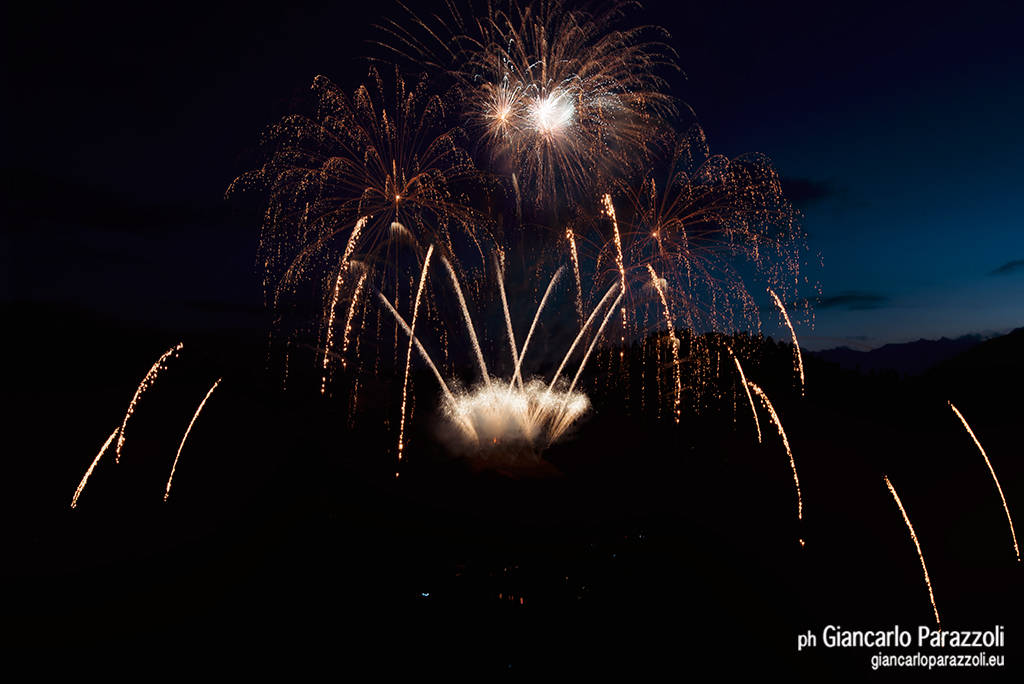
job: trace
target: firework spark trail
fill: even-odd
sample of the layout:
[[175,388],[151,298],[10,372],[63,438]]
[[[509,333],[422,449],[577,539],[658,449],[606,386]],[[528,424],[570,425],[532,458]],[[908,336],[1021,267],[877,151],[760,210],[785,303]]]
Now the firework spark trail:
[[[335,282],[328,318],[326,340],[323,358],[323,372],[321,390],[321,394],[325,396],[328,377],[328,370],[330,354],[333,344],[333,333],[335,314],[340,291],[349,265],[362,231],[371,216],[362,216],[357,221],[348,240],[339,265],[338,275]],[[348,323],[345,332],[346,338],[348,334]],[[348,319],[351,320],[351,308]],[[355,296],[353,302],[353,308],[355,303]]]
[[339,269],[332,295],[327,325],[325,349],[323,354],[322,371],[321,396],[326,395],[326,390],[331,347],[333,346],[333,330],[337,304],[341,287],[343,282],[344,265],[343,262]]
[[1010,512],[1002,489],[993,467],[986,453],[975,434],[960,411],[951,402],[947,402],[953,411],[960,420],[982,455],[989,469],[1000,496],[1010,529],[1014,547],[1018,562],[1021,561],[1020,553]]
[[413,341],[422,358],[434,374],[440,385],[444,393],[446,398],[451,404],[455,404],[455,399],[448,386],[434,363],[420,341],[413,335],[410,327],[393,306],[383,293],[378,292],[378,297],[406,333]]
[[364,288],[368,273],[364,271],[357,282],[347,316],[343,336],[341,356],[341,361],[343,369],[347,367],[346,355],[349,345],[353,319],[360,296]]
[[560,412],[560,417],[551,431],[551,441],[559,437],[571,423],[571,417],[565,412],[570,398],[589,358],[601,337],[604,330],[614,313],[616,308],[623,297],[621,291],[615,301],[608,310],[581,362],[567,393]]
[[[506,295],[504,285],[504,273],[501,265],[496,257],[495,262],[496,267],[498,284],[506,323],[512,358],[513,367],[518,363],[518,353]],[[520,388],[522,388],[522,383],[520,379]]]
[[183,436],[178,448],[170,473],[166,486],[165,493],[163,499],[166,502],[169,496],[175,471],[179,458],[188,436],[194,424],[214,390],[218,387],[222,379],[220,377],[210,388],[198,406]]
[[125,430],[129,419],[133,414],[137,404],[145,392],[153,384],[160,373],[165,367],[165,363],[173,356],[177,355],[183,347],[183,343],[179,343],[162,354],[148,371],[138,386],[128,408],[118,433],[118,437],[115,452],[115,464],[119,462],[125,438]]
[[618,284],[614,284],[606,293],[591,313],[573,342],[557,370],[548,388],[549,392],[554,387],[561,374],[562,371],[569,360],[573,352],[594,319],[597,313],[614,291],[618,288]]
[[[613,227],[614,242],[616,249],[616,264],[620,274],[620,281],[621,293],[625,295],[626,289],[626,276],[621,237],[618,222],[610,193],[605,193],[602,198],[602,202],[607,216],[611,219]],[[623,327],[620,342],[622,346],[620,350],[620,360],[624,358],[626,328],[627,330],[626,308],[624,305],[621,310]]]
[[578,318],[582,320],[583,315],[582,292],[579,258],[574,234],[571,228],[566,228],[566,237],[569,243],[574,273],[576,288],[576,307]]
[[663,306],[665,319],[672,345],[673,354],[674,396],[674,403],[673,407],[674,419],[677,425],[680,421],[680,411],[682,390],[680,360],[679,356],[680,342],[675,332],[668,302],[660,280],[652,266],[647,263],[647,269],[652,279],[652,283],[659,296]]
[[455,272],[448,260],[442,257],[442,260],[450,276],[461,307],[471,342],[475,352],[482,375],[486,385],[490,386],[490,379],[480,346],[462,290]]
[[108,449],[120,431],[120,427],[115,429],[106,440],[96,456],[91,463],[77,487],[70,505],[73,510],[77,506],[77,502],[81,494],[84,489],[89,478],[103,455]]
[[742,367],[738,359],[733,352],[731,348],[728,349],[734,361],[738,371],[750,405],[757,433],[758,442],[762,444],[762,435],[757,414],[755,405]]
[[895,489],[887,476],[883,475],[885,482],[897,505],[902,515],[918,554],[921,564],[924,576],[937,625],[941,632],[941,624],[937,608],[929,575],[919,541],[906,511]]
[[794,347],[795,358],[799,374],[801,385],[801,396],[805,391],[805,380],[804,369],[800,347],[795,331],[787,312],[781,300],[775,292],[770,288],[766,289],[772,297],[775,303],[782,314],[785,322],[790,331]]
[[427,277],[430,260],[435,246],[430,245],[427,251],[413,307],[413,312],[410,327],[410,337],[408,345],[402,389],[402,393],[400,427],[398,441],[398,461],[402,460],[404,445],[404,430],[406,419],[407,389],[411,363],[411,358],[415,328],[418,316],[418,312]]
[[509,386],[518,379],[520,387],[522,386],[521,364],[531,340],[541,313],[552,291],[560,277],[563,271],[564,267],[559,267],[552,278],[540,302],[522,349],[517,360],[512,380]]
[[[420,341],[413,333],[411,328],[392,305],[383,293],[378,291],[378,297],[416,346],[422,358],[434,374],[447,400],[447,405],[453,409],[457,406],[457,401],[432,360]],[[463,426],[467,429],[467,434],[475,441],[479,440],[477,434],[471,423],[460,417]]]
[[751,381],[747,381],[747,385],[756,393],[768,410],[771,417],[783,442],[786,451],[789,458],[798,500],[798,520],[802,520],[802,496],[795,461],[787,437],[780,420],[773,406],[764,392],[759,386]]
[[615,301],[611,306],[605,316],[584,356],[571,384],[569,390],[569,394],[571,394],[577,383],[590,356],[596,346],[616,307],[623,298],[623,293],[620,292]]
[[512,182],[515,194],[516,202],[516,214],[517,218],[521,219],[521,201],[520,190],[517,175],[513,171],[512,176]]

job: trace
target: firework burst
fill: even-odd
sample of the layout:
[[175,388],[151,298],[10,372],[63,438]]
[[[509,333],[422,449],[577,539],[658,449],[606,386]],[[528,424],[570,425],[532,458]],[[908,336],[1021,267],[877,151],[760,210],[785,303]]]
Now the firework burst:
[[464,94],[463,111],[494,165],[506,175],[515,174],[523,189],[538,205],[560,201],[592,201],[589,192],[597,178],[611,178],[636,170],[648,158],[652,145],[676,107],[659,72],[677,67],[664,30],[650,26],[627,26],[626,16],[633,3],[613,3],[602,10],[589,11],[560,0],[537,0],[520,4],[511,0],[487,5],[485,12],[468,19],[450,2],[446,18],[421,19],[410,11],[410,26],[392,20],[381,27],[388,36],[383,45],[404,60],[428,65],[453,77]]
[[[261,167],[234,180],[228,194],[251,188],[266,194],[266,203],[260,245],[266,295],[279,324],[287,326],[288,305],[311,299],[320,303],[321,347],[328,353],[333,349],[338,306],[350,302],[343,339],[347,339],[357,314],[357,297],[366,287],[396,295],[408,270],[420,265],[427,245],[435,245],[450,258],[468,244],[482,256],[483,244],[491,244],[482,215],[471,208],[466,192],[480,176],[463,146],[461,129],[451,126],[448,99],[429,91],[425,78],[409,82],[396,72],[391,90],[377,69],[370,69],[368,81],[348,95],[322,75],[312,82],[312,112],[287,116],[265,133],[266,160]],[[326,392],[329,353],[324,354],[322,392]]]

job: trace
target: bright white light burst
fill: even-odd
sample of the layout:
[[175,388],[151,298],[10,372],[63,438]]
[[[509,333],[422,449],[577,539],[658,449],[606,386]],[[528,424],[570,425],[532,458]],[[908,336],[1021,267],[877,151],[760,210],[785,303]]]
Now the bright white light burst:
[[575,115],[575,108],[571,98],[564,92],[557,90],[533,101],[530,112],[532,125],[541,133],[547,135],[556,135],[571,125]]

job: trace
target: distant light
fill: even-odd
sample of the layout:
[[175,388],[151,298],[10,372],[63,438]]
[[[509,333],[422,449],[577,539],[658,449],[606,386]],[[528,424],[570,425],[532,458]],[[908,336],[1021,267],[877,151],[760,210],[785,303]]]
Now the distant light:
[[429,592],[422,592],[419,594],[423,597],[428,597],[430,596]]

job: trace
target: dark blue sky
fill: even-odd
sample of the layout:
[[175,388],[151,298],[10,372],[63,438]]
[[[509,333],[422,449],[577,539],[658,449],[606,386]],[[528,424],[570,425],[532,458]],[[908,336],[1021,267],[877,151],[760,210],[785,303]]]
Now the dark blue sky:
[[[673,92],[695,109],[715,153],[765,152],[772,158],[805,215],[811,250],[809,272],[822,286],[814,330],[799,330],[804,346],[878,345],[891,341],[1005,330],[1024,325],[1024,170],[1024,86],[1024,51],[1018,47],[1024,21],[1017,3],[973,2],[950,9],[924,2],[901,8],[889,3],[728,3],[650,2],[634,16],[669,28],[686,77],[675,82]],[[249,164],[260,130],[283,114],[318,72],[350,87],[361,78],[371,27],[392,5],[308,2],[282,9],[250,3],[226,3],[39,8],[5,18],[11,141],[3,163],[9,215],[3,238],[6,299],[58,302],[134,320],[193,326],[235,325],[260,308],[258,276],[254,266],[257,225],[244,222],[221,200],[226,185]]]

